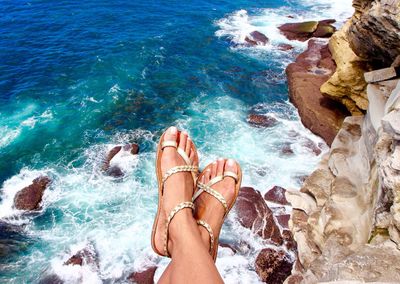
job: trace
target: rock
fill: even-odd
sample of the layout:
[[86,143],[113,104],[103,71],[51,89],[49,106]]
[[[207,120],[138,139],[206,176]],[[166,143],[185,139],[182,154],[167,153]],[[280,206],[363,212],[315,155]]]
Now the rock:
[[289,205],[288,201],[286,199],[285,195],[286,189],[283,188],[279,186],[275,186],[269,190],[264,196],[264,199],[270,202],[271,202],[283,205]]
[[49,274],[51,275],[47,275],[40,279],[38,283],[41,284],[64,284],[64,280],[63,282],[56,274]]
[[276,224],[272,212],[265,202],[263,198],[260,193],[252,188],[248,187],[243,187],[240,191],[237,201],[235,205],[235,209],[237,213],[237,217],[240,224],[246,228],[250,229],[264,239],[269,240],[277,244],[282,244],[282,238],[280,233],[279,228]]
[[348,113],[341,105],[328,98],[324,97],[320,91],[321,85],[327,81],[329,77],[335,70],[335,65],[331,58],[329,50],[326,45],[315,40],[310,40],[308,44],[308,49],[297,57],[296,61],[288,66],[286,72],[288,78],[289,92],[290,99],[298,109],[302,123],[315,134],[321,136],[329,146],[331,144],[342,123],[344,118]]
[[329,49],[337,66],[335,72],[328,81],[321,86],[321,91],[324,96],[339,102],[345,106],[352,115],[362,115],[366,110],[368,105],[368,101],[366,93],[366,87],[367,85],[364,78],[364,73],[371,70],[370,64],[356,55],[350,47],[347,36],[347,32],[350,26],[350,22],[347,22],[340,31],[336,32],[331,38],[329,44]]
[[284,143],[281,149],[281,153],[284,155],[290,156],[294,154],[294,152],[291,147],[291,144],[289,143]]
[[398,1],[393,0],[362,1],[358,0],[353,3],[357,11],[350,21],[350,25],[348,31],[348,37],[351,48],[358,56],[370,62],[376,67],[388,67],[400,53],[400,27],[399,23],[400,15],[400,6]]
[[14,205],[16,209],[21,210],[36,210],[40,209],[40,205],[45,190],[51,182],[50,178],[45,176],[41,176],[33,180],[31,185],[27,186],[17,193],[14,199]]
[[11,224],[0,220],[0,267],[9,264],[10,260],[11,259],[25,253],[29,246],[32,242],[29,238],[24,232],[23,227],[16,225]]
[[139,153],[139,146],[136,144],[126,144],[122,146],[116,146],[111,149],[108,153],[103,163],[102,167],[102,171],[106,174],[113,177],[118,178],[122,177],[124,176],[124,172],[116,165],[111,166],[111,162],[114,157],[121,152],[121,150],[124,152],[129,152],[133,155],[135,155]]
[[336,30],[335,26],[330,25],[336,21],[333,20],[326,20],[322,21],[313,21],[297,23],[291,23],[285,24],[277,28],[290,40],[294,40],[305,41],[313,37],[322,37],[320,38],[330,37]]
[[140,284],[153,284],[154,282],[154,278],[155,272],[157,268],[158,267],[154,266],[148,268],[143,271],[139,272],[133,272],[128,278],[129,281]]
[[282,227],[286,229],[289,228],[288,225],[288,223],[290,219],[290,215],[288,214],[283,214],[285,215],[280,215],[276,216],[276,218],[278,222],[281,226]]
[[278,47],[279,50],[285,51],[292,50],[294,47],[292,45],[288,44],[279,44]]
[[257,273],[262,281],[268,283],[273,284],[278,283],[280,284],[284,282],[287,277],[291,274],[291,270],[293,265],[293,261],[291,261],[289,257],[283,251],[279,250],[275,250],[271,248],[264,248],[259,254],[256,259],[255,264],[255,268]]
[[284,240],[285,245],[287,249],[292,251],[297,252],[297,245],[294,239],[292,233],[288,230],[283,230],[282,232],[282,236]]
[[251,45],[266,45],[269,41],[268,37],[263,34],[263,33],[256,31],[254,31],[249,34],[249,35],[245,37],[245,41]]
[[274,117],[266,115],[252,114],[250,114],[247,119],[248,123],[256,127],[271,127],[275,126],[278,122]]
[[226,243],[221,243],[220,241],[219,246],[220,246],[222,247],[231,249],[234,253],[237,253],[237,251],[234,247],[233,245]]
[[306,139],[306,141],[301,145],[311,150],[316,156],[320,155],[322,151],[318,146],[318,145],[311,140],[310,139]]
[[81,250],[76,253],[65,262],[64,265],[80,265],[78,266],[86,265],[90,265],[99,268],[98,257],[95,249],[93,245],[88,245],[88,246]]

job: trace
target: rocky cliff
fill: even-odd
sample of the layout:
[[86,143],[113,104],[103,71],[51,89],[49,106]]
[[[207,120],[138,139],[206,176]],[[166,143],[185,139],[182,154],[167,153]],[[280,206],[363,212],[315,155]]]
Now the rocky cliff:
[[[346,25],[331,38],[329,47],[337,66],[335,72],[321,88],[323,95],[342,103],[353,115],[346,118],[332,143],[330,151],[325,155],[317,169],[307,178],[299,192],[286,191],[286,197],[294,208],[289,223],[290,228],[298,245],[298,262],[286,283],[311,283],[340,281],[373,282],[398,282],[400,278],[400,85],[396,72],[396,59],[400,52],[400,0],[357,1],[353,2],[356,12]],[[366,72],[392,66],[394,73],[379,71]]]

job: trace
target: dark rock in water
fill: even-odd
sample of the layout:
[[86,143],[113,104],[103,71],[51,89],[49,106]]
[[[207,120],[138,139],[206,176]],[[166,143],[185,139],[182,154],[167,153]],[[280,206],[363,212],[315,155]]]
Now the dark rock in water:
[[55,274],[50,274],[52,275],[48,275],[39,280],[38,284],[64,284],[64,282]]
[[240,191],[237,201],[235,205],[235,209],[237,213],[237,217],[240,224],[246,228],[250,229],[264,239],[269,240],[279,245],[282,244],[282,238],[278,227],[275,222],[271,209],[268,207],[260,193],[252,188],[248,187],[243,187]]
[[102,169],[104,173],[110,176],[118,178],[124,176],[124,172],[117,166],[110,166],[111,161],[121,150],[127,152],[129,151],[132,155],[135,155],[139,153],[139,146],[136,144],[127,144],[123,146],[116,146],[109,151],[105,160],[102,166]]
[[294,47],[292,45],[288,44],[279,44],[278,47],[279,50],[285,51],[292,50]]
[[254,31],[249,34],[249,35],[245,37],[245,41],[251,45],[266,45],[269,41],[268,37],[263,34],[263,33],[256,31]]
[[278,222],[281,226],[282,227],[287,229],[288,227],[288,222],[290,218],[290,215],[288,214],[285,214],[281,215],[277,215],[276,218]]
[[231,249],[234,253],[237,253],[237,251],[234,247],[233,245],[226,243],[224,243],[220,242],[219,245],[220,246],[222,247]]
[[250,114],[248,117],[247,121],[252,125],[258,127],[271,127],[275,126],[278,122],[275,118],[270,116],[264,115],[254,114]]
[[134,272],[130,275],[128,276],[128,280],[135,283],[142,284],[153,284],[154,282],[154,275],[157,268],[156,266],[148,268],[146,270],[139,272]]
[[47,187],[51,182],[50,178],[45,176],[41,176],[32,181],[31,185],[27,186],[17,193],[14,199],[14,205],[16,209],[21,210],[36,210],[40,209],[40,205],[44,192]]
[[291,144],[290,143],[286,143],[282,146],[281,151],[281,152],[283,155],[290,156],[294,154],[294,152],[291,147]]
[[106,172],[107,175],[112,177],[119,178],[124,176],[124,172],[117,166],[113,166],[109,168]]
[[291,274],[293,263],[288,256],[284,252],[280,250],[276,250],[269,248],[264,248],[259,254],[256,259],[255,264],[256,271],[262,281],[271,284],[280,284],[284,282],[287,277]]
[[311,150],[316,156],[320,155],[322,151],[318,145],[311,140],[309,139],[307,139],[306,142],[302,143],[302,147],[303,146]]
[[297,23],[291,23],[285,24],[277,28],[290,40],[294,40],[305,41],[313,37],[322,37],[320,38],[330,37],[337,29],[332,25],[336,20],[325,20],[321,21],[312,21]]
[[24,233],[23,228],[20,226],[14,225],[0,220],[0,266],[8,262],[13,261],[13,258],[27,249],[31,241]]
[[265,200],[275,203],[285,205],[289,205],[289,203],[286,199],[285,195],[286,189],[279,186],[275,186],[269,190],[264,196]]
[[64,265],[80,265],[78,266],[87,265],[92,265],[98,268],[99,267],[97,254],[94,247],[92,245],[88,245],[88,246],[81,250],[76,253],[65,262]]

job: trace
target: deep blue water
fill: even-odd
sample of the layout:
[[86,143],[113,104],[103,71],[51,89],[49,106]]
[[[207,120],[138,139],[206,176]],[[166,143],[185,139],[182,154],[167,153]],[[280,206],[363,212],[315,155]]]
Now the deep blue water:
[[[15,238],[19,244],[0,260],[0,282],[21,283],[37,282],[45,273],[56,272],[72,283],[67,276],[82,273],[84,282],[121,281],[135,267],[147,262],[158,263],[149,247],[149,234],[157,197],[153,167],[155,143],[163,130],[171,124],[186,128],[199,146],[203,165],[219,156],[234,157],[241,163],[245,173],[245,184],[257,187],[262,192],[278,182],[286,186],[298,186],[295,176],[309,173],[320,158],[299,146],[305,138],[321,142],[301,126],[295,110],[288,102],[284,67],[305,46],[295,42],[295,50],[288,53],[277,51],[274,45],[283,39],[269,33],[272,45],[265,48],[243,48],[236,45],[231,36],[216,36],[224,28],[220,19],[228,19],[238,11],[246,10],[253,26],[269,29],[278,21],[285,22],[289,14],[301,18],[322,16],[319,9],[331,9],[330,3],[323,1],[319,4],[296,1],[81,1],[1,1],[0,6],[0,182],[1,190],[0,217],[12,223],[24,224],[24,234]],[[17,190],[42,173],[52,176],[53,184],[45,196],[43,210],[36,214],[27,216],[13,210],[9,202]],[[132,161],[128,158],[121,161],[127,174],[121,182],[104,176],[97,170],[107,150],[115,144],[137,142],[141,148],[139,156]],[[74,247],[86,242],[94,243],[100,255],[100,272],[77,271],[73,270],[62,273],[61,264]],[[246,118],[250,111],[273,114],[281,123],[273,129],[258,129],[247,125]],[[279,147],[286,142],[295,143],[295,157],[281,157]],[[238,265],[236,274],[252,278],[255,274],[251,269]],[[294,140],[291,130],[301,134]],[[231,282],[231,278],[223,274],[226,281]]]

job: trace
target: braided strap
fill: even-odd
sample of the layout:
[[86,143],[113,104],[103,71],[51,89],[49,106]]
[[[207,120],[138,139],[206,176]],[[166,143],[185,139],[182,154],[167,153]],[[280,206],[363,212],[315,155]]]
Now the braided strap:
[[214,235],[211,226],[209,224],[202,220],[197,220],[197,224],[203,227],[208,231],[210,238],[210,249],[209,251],[211,256],[214,248]]
[[164,240],[164,252],[167,257],[170,257],[170,255],[168,251],[168,229],[171,222],[173,218],[177,213],[183,209],[187,208],[191,208],[193,210],[195,209],[194,204],[191,202],[190,202],[186,201],[188,202],[183,202],[177,205],[170,213],[167,219],[165,231]]
[[169,177],[176,173],[181,172],[191,172],[196,173],[198,172],[198,168],[197,166],[186,165],[182,166],[177,166],[170,169],[166,172],[162,180],[163,185]]
[[[229,213],[228,212],[228,206],[226,201],[224,197],[220,193],[213,189],[209,186],[201,183],[198,183],[199,191],[203,192],[204,191],[210,194],[216,198],[223,206],[225,210],[225,214]],[[196,197],[196,198],[200,195],[195,195]],[[193,200],[194,202],[194,199]]]

